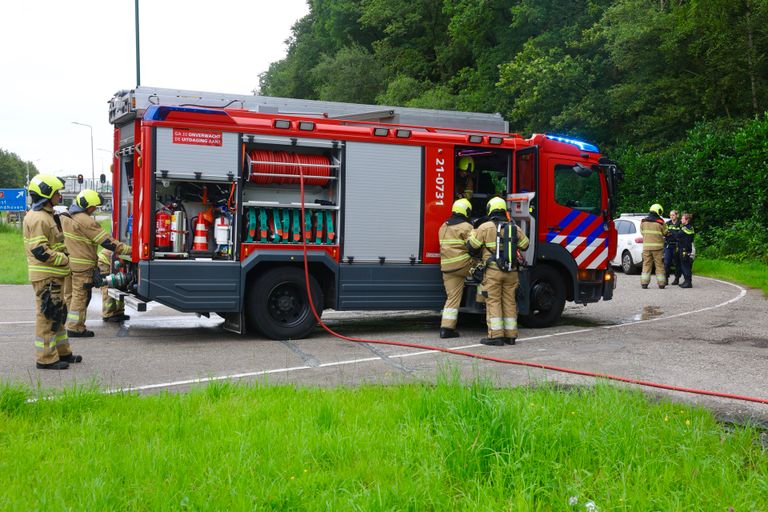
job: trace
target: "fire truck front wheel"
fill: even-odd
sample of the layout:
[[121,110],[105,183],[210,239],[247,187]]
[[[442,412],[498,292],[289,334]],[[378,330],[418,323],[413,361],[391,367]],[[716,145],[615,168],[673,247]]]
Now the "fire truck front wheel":
[[566,297],[565,287],[560,272],[548,265],[538,265],[532,270],[530,296],[530,314],[520,316],[520,323],[529,327],[539,328],[553,325],[560,317],[564,308]]
[[[255,281],[251,289],[247,305],[248,322],[251,329],[258,331],[269,338],[281,340],[290,339],[298,339],[306,337],[317,324],[310,307],[306,289],[304,271],[294,267],[278,267],[267,271]],[[319,314],[323,310],[321,289],[315,277],[309,276],[313,302]]]

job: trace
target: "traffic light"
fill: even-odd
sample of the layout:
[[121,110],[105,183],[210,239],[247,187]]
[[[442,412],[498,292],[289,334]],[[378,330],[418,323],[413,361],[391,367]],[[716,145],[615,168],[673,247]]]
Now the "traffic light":
[[82,174],[78,174],[77,179],[77,180],[79,184],[83,184],[84,180],[84,178]]
[[103,173],[101,173],[99,179],[100,183],[104,184],[105,182],[106,184],[106,175]]

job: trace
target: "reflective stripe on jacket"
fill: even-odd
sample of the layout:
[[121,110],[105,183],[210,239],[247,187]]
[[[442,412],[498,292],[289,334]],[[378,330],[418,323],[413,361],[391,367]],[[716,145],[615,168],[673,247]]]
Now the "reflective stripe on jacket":
[[70,265],[73,271],[85,271],[93,269],[97,264],[97,247],[106,240],[111,242],[116,246],[118,253],[126,253],[130,248],[123,243],[111,239],[108,234],[93,217],[85,212],[79,212],[61,216],[62,227],[66,245],[70,258]]
[[657,217],[653,219],[649,217],[641,220],[641,233],[643,237],[643,250],[661,250],[664,246],[664,238],[668,232],[667,226],[661,218]]
[[52,207],[48,206],[40,210],[31,210],[27,212],[23,224],[23,235],[28,267],[29,281],[34,282],[51,277],[65,277],[70,274],[69,259],[65,253],[63,236],[55,221]]
[[471,258],[466,247],[466,243],[472,228],[470,222],[465,222],[452,223],[446,222],[440,228],[438,233],[440,245],[441,267],[441,272],[452,272],[463,268]]
[[[478,249],[482,247],[482,261],[488,262],[488,266],[492,268],[497,266],[495,262],[488,261],[491,256],[495,255],[496,245],[496,238],[497,224],[492,219],[482,224],[475,230],[471,232],[468,241],[473,248]],[[517,234],[517,248],[524,250],[529,246],[529,240],[523,231],[516,224]]]

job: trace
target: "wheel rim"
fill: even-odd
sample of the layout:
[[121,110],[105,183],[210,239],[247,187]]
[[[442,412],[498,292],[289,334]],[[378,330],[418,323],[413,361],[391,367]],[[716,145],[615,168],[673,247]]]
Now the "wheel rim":
[[543,313],[549,312],[553,308],[555,300],[555,291],[552,285],[547,282],[537,282],[533,288],[533,302],[534,310]]
[[624,273],[628,273],[631,271],[632,263],[631,257],[628,253],[624,253],[622,259],[622,268],[624,272]]
[[284,283],[275,287],[270,291],[267,304],[270,317],[285,327],[291,327],[300,324],[306,317],[308,313],[308,305],[303,290],[292,284]]

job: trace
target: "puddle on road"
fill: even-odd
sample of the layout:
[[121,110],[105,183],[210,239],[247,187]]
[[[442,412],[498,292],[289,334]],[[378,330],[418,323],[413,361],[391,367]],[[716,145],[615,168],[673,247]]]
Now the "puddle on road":
[[662,309],[658,306],[644,306],[642,312],[632,317],[631,321],[637,321],[648,320],[659,317],[663,315]]

